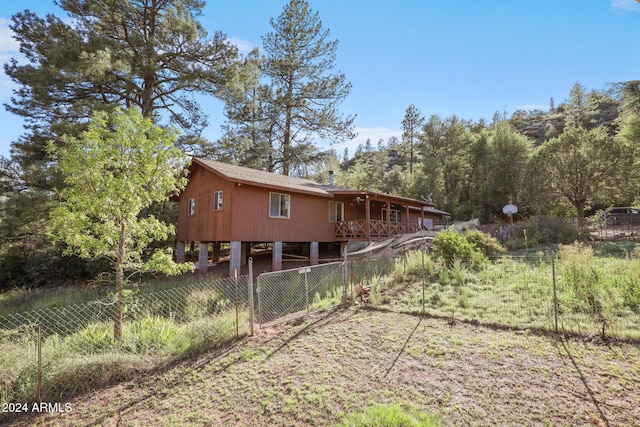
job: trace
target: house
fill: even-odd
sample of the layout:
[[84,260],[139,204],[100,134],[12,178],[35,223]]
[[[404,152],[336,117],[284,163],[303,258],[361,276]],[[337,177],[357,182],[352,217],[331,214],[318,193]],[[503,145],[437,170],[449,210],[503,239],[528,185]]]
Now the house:
[[352,240],[374,241],[388,238],[398,234],[417,232],[423,227],[429,229],[441,222],[446,213],[435,208],[431,202],[374,192],[349,189],[333,185],[333,174],[327,184],[252,169],[194,157],[188,171],[188,184],[178,197],[179,209],[177,233],[177,260],[184,263],[186,242],[200,242],[199,267],[206,268],[210,245],[213,245],[214,262],[219,255],[221,243],[230,243],[229,275],[246,263],[251,243],[272,243],[272,270],[282,270],[282,243],[302,243],[311,265],[319,264],[319,246],[328,244],[343,245]]

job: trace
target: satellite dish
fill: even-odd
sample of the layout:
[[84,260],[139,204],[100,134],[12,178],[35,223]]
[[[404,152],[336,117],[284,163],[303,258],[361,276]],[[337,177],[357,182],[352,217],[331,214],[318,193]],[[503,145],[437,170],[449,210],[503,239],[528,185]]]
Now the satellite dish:
[[507,204],[502,209],[504,214],[510,215],[514,214],[518,212],[518,209],[516,205],[511,204]]

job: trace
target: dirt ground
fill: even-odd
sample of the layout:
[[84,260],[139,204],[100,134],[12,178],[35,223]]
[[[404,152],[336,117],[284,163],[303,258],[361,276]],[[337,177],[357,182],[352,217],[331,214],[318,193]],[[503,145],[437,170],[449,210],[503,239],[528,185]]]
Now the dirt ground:
[[640,426],[640,347],[629,343],[595,343],[576,339],[564,340],[556,336],[486,327],[387,311],[383,309],[346,308],[314,313],[292,324],[279,325],[242,340],[229,348],[184,361],[145,376],[68,400],[72,411],[14,420],[15,426],[182,426],[186,425],[263,426],[335,425],[345,414],[363,411],[368,405],[397,403],[437,415],[445,426],[493,425]]

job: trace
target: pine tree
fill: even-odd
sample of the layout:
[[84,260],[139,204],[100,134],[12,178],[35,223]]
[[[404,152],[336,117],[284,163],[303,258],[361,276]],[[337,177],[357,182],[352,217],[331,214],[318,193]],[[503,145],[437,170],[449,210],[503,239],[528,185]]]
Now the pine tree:
[[282,172],[287,176],[297,164],[313,160],[317,154],[316,139],[339,141],[353,138],[353,116],[343,117],[338,113],[337,105],[350,94],[351,86],[342,73],[330,74],[335,64],[338,40],[329,41],[329,30],[323,28],[318,12],[312,11],[306,0],[291,0],[277,19],[271,19],[272,31],[262,37],[265,53],[264,73],[273,91],[270,113],[274,120],[273,127],[278,133],[278,138],[281,143],[278,152]]

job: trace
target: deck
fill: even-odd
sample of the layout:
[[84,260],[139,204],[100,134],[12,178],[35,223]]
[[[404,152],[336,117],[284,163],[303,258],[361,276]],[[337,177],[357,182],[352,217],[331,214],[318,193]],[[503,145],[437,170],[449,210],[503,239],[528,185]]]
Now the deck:
[[352,220],[350,221],[340,221],[335,223],[335,241],[363,240],[379,240],[389,238],[397,235],[413,233],[420,231],[419,224],[398,223],[376,220],[370,220],[367,233],[367,220]]

